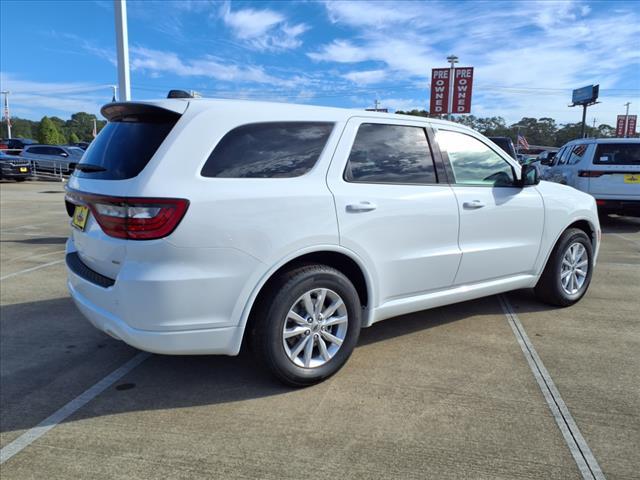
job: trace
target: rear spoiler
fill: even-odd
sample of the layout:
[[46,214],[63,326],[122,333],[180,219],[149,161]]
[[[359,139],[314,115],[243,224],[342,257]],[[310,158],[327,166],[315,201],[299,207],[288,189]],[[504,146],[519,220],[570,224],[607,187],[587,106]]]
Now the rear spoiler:
[[132,116],[148,116],[169,117],[176,120],[180,116],[186,111],[189,102],[184,100],[166,100],[155,102],[115,102],[104,105],[101,109],[102,114],[108,121],[117,121],[123,117]]

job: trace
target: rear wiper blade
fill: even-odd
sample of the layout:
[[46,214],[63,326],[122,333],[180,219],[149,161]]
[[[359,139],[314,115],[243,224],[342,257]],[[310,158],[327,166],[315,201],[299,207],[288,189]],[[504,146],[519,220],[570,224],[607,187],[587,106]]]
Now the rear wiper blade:
[[107,170],[103,167],[99,165],[94,164],[78,163],[80,164],[76,164],[75,168],[80,171],[89,173],[92,172],[102,172]]

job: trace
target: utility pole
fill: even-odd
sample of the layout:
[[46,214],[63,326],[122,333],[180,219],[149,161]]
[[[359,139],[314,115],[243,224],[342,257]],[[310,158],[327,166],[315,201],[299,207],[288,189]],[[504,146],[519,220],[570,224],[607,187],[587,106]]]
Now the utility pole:
[[126,0],[114,0],[115,25],[116,35],[117,57],[118,76],[120,101],[128,101],[131,99],[130,88],[129,60],[128,37]]
[[376,98],[374,102],[374,108],[376,112],[378,111],[379,107],[379,103],[380,103],[377,97]]
[[112,102],[116,102],[117,100],[116,94],[117,90],[117,86],[115,85],[113,85],[111,86],[112,90]]
[[624,138],[627,138],[628,123],[629,111],[629,107],[631,103],[632,102],[628,102],[623,105],[626,107],[625,119],[624,134]]
[[4,117],[6,121],[7,127],[7,131],[8,137],[6,138],[10,139],[12,138],[11,131],[11,125],[9,109],[8,97],[11,92],[9,91],[2,91],[0,93],[4,95]]
[[597,120],[595,116],[593,119],[593,127],[595,130],[596,126],[596,120]]
[[450,121],[452,120],[453,98],[454,93],[453,91],[455,68],[455,64],[459,61],[458,57],[453,54],[447,57],[447,61],[451,64],[450,70],[449,81],[449,87],[448,110],[447,109],[448,116],[448,120]]

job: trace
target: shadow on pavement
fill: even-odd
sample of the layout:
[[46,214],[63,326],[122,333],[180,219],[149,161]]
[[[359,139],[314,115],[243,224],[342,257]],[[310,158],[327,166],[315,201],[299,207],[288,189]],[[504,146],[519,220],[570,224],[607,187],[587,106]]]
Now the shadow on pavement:
[[600,215],[600,222],[603,233],[635,233],[640,231],[640,218],[634,217],[627,217],[611,215]]
[[32,238],[16,240],[0,240],[0,243],[17,243],[31,245],[38,245],[59,244],[61,245],[66,243],[68,237],[36,237]]
[[[2,330],[0,358],[3,387],[0,392],[0,431],[5,432],[31,428],[135,355],[137,351],[95,329],[76,310],[69,297],[11,305],[1,307]],[[153,355],[127,377],[107,389],[123,400],[111,408],[119,412],[178,408],[240,401],[282,394],[293,391],[274,380],[256,361],[246,347],[238,357],[216,356],[173,356]],[[359,346],[370,345],[468,318],[473,315],[503,315],[495,296],[415,313],[384,321],[362,331]],[[529,291],[516,292],[514,304],[531,311],[548,310],[552,308],[530,301],[533,297]],[[85,406],[73,418],[87,418],[114,413],[94,411]],[[135,377],[143,374],[144,389],[136,388]],[[520,303],[519,298],[528,300]]]

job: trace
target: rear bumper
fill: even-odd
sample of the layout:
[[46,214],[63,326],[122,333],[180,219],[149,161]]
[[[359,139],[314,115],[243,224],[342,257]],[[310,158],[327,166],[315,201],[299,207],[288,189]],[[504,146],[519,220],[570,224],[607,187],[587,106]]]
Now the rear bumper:
[[596,203],[599,210],[605,213],[616,213],[624,215],[640,216],[640,200],[630,200],[608,199],[597,198]]
[[[239,330],[235,327],[224,327],[220,328],[177,331],[149,331],[132,328],[126,322],[94,304],[74,288],[74,281],[70,278],[68,282],[68,288],[77,307],[93,326],[111,336],[141,350],[163,354],[219,354],[234,355],[238,353],[235,345]],[[76,274],[70,273],[70,277]]]
[[79,310],[97,328],[141,350],[165,354],[218,354],[235,355],[239,352],[243,332],[239,325],[248,296],[245,292],[249,277],[260,262],[234,249],[178,249],[161,240],[144,250],[156,253],[149,258],[137,257],[138,261],[124,260],[116,279],[109,279],[83,264],[71,239],[67,243],[68,289]]

